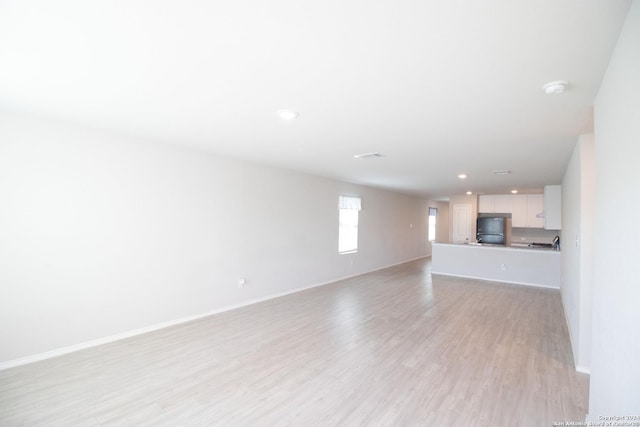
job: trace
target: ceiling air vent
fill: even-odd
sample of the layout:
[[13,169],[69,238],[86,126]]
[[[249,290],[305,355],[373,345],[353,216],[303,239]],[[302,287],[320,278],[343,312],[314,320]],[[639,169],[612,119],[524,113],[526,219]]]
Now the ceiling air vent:
[[382,157],[380,153],[376,152],[372,152],[370,153],[366,153],[354,155],[354,158],[361,159],[368,159],[373,158]]
[[504,169],[506,170],[493,170],[492,172],[497,175],[508,175],[512,173],[511,170],[510,170]]

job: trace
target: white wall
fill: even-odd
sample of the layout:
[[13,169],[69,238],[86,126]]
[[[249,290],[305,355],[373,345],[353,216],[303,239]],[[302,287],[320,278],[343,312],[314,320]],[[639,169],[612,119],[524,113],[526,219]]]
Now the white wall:
[[449,202],[437,202],[436,207],[438,208],[439,216],[436,228],[437,228],[437,237],[436,241],[440,243],[449,243],[449,219],[450,215],[449,210]]
[[595,256],[591,366],[589,419],[596,420],[598,416],[640,414],[640,341],[638,332],[640,323],[640,230],[638,218],[640,208],[638,168],[640,153],[640,1],[634,0],[604,78],[595,103],[595,137],[596,165]]
[[595,167],[593,134],[580,136],[577,142],[563,179],[562,219],[563,229],[561,233],[562,257],[562,277],[561,294],[573,349],[574,362],[577,369],[583,372],[589,372],[591,347],[593,274],[594,224]]
[[[0,363],[34,355],[209,312],[425,256],[427,203],[417,198],[288,171],[217,157],[203,152],[133,139],[31,118],[0,114],[0,343]],[[340,194],[361,195],[359,253],[350,255],[337,254],[338,198]],[[240,277],[246,278],[247,286],[241,289],[236,286]]]

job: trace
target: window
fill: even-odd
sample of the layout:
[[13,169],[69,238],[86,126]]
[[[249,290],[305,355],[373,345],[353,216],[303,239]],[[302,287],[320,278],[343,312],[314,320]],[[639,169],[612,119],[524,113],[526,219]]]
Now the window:
[[347,253],[356,252],[358,247],[358,217],[361,206],[361,199],[358,197],[340,196],[339,203],[339,245],[338,249],[339,253]]
[[437,212],[437,208],[434,208],[430,207],[429,209],[428,222],[428,240],[431,241],[435,241],[436,239],[436,230]]

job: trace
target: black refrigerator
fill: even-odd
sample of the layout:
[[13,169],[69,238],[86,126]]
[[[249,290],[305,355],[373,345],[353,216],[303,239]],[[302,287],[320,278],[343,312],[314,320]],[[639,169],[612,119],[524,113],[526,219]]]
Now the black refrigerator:
[[505,218],[501,217],[481,217],[477,219],[477,242],[480,243],[504,245],[505,243]]

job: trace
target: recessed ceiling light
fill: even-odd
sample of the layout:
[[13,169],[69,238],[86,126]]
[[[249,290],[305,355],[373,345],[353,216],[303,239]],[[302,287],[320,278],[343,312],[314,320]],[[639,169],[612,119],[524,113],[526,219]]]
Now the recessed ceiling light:
[[564,81],[553,81],[544,85],[543,88],[546,94],[562,94],[565,90],[568,85],[568,82]]
[[359,159],[367,159],[371,158],[382,157],[382,156],[380,153],[376,152],[372,152],[370,153],[366,153],[354,155],[353,157]]
[[466,193],[467,195],[471,195],[474,193],[471,191],[467,191]]
[[465,174],[459,174],[458,177],[459,179],[463,179],[467,178],[467,175]]
[[295,111],[287,109],[283,109],[277,111],[278,116],[284,120],[292,120],[298,117],[299,113]]
[[517,194],[518,192],[518,190],[514,189],[512,190],[511,191],[512,194]]
[[494,170],[491,172],[497,175],[508,175],[512,173],[510,170],[508,170],[504,169],[506,170]]

